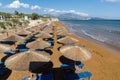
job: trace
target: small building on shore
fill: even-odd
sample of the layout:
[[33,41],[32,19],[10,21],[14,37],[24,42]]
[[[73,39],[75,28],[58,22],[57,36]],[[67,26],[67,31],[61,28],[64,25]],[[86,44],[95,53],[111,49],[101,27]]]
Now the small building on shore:
[[29,17],[28,16],[24,16],[24,20],[27,21],[29,20]]
[[1,15],[0,16],[0,22],[5,22],[5,17]]

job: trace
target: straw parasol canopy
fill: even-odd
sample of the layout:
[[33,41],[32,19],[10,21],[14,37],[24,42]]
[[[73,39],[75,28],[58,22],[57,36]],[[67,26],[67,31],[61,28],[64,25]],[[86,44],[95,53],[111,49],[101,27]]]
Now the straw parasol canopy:
[[6,29],[1,31],[4,33],[7,33],[14,34],[16,33],[12,30],[11,30]]
[[90,51],[89,51],[85,48],[77,46],[67,45],[65,46],[64,46],[60,48],[60,53],[61,51],[62,55],[72,60],[77,61],[81,61],[82,62],[90,59],[92,55]]
[[45,41],[40,38],[35,41],[31,42],[26,45],[26,47],[34,49],[43,49],[50,46],[51,44],[50,43]]
[[21,35],[27,35],[31,34],[31,32],[23,29],[16,34]]
[[43,31],[47,33],[53,33],[53,26],[48,26],[44,28]]
[[0,31],[5,34],[4,37],[9,37],[7,36],[15,35],[15,32],[13,30],[9,30],[8,29]]
[[57,40],[59,43],[68,44],[73,44],[77,42],[78,40],[72,37],[68,36],[65,37]]
[[31,27],[29,28],[25,29],[31,32],[35,32],[37,30],[33,27]]
[[3,52],[11,50],[11,46],[6,44],[0,44],[0,52]]
[[28,51],[20,53],[19,53],[12,56],[6,59],[5,63],[6,67],[12,70],[24,71],[29,70],[33,70],[37,69],[43,65],[50,61],[50,55],[48,53],[41,51]]
[[12,35],[2,40],[3,41],[10,41],[14,42],[22,40],[24,40],[24,38],[17,35]]
[[71,34],[67,31],[62,30],[58,31],[57,30],[57,35],[66,35]]
[[35,37],[36,37],[39,38],[37,37],[42,38],[52,38],[53,36],[48,33],[41,31],[40,34],[35,35]]

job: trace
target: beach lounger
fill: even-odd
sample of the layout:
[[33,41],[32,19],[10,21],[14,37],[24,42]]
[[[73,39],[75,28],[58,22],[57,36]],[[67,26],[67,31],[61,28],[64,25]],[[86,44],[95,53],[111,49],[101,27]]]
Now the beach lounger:
[[4,62],[0,62],[0,67],[5,67],[5,63]]
[[64,80],[80,80],[88,78],[89,80],[92,76],[92,73],[87,71],[86,72],[82,72],[75,74],[68,74],[64,75]]
[[38,75],[38,76],[37,80],[53,80],[53,74],[41,74],[43,75]]
[[55,46],[50,46],[47,48],[53,48]]
[[80,62],[76,62],[76,64],[79,68],[83,68],[84,66],[84,64]]
[[57,39],[59,39],[65,37],[64,35],[57,35]]
[[54,39],[49,39],[46,41],[50,42],[54,42]]
[[19,46],[23,46],[27,44],[24,42],[22,42],[17,45]]
[[19,52],[23,52],[28,51],[28,49],[18,49]]
[[37,79],[33,78],[29,78],[29,79],[25,77],[22,78],[22,80],[53,80],[53,74],[38,74],[37,77]]
[[14,55],[10,52],[4,52],[4,54],[7,54],[5,55],[10,56]]
[[6,73],[5,64],[4,62],[0,62],[0,75],[4,75]]
[[74,70],[75,70],[75,69],[74,65],[62,64],[61,67],[63,69],[67,69],[70,70],[68,69]]
[[0,69],[0,75],[4,75],[6,72],[6,70],[4,69]]
[[25,77],[23,77],[22,80],[27,80],[27,78]]
[[[62,64],[61,67],[63,69],[71,69],[75,70],[75,65],[73,64]],[[83,68],[84,66],[84,64],[82,63],[78,63],[77,61],[76,66],[80,67],[78,68]]]

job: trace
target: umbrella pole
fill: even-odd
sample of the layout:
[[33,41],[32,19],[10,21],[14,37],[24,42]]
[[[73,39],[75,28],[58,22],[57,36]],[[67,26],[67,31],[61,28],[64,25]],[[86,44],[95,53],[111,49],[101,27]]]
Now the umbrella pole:
[[9,36],[7,31],[7,38]]

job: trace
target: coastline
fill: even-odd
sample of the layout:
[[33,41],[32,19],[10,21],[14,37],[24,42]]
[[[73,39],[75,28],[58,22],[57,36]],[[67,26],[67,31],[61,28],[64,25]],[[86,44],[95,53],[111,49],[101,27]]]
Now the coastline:
[[84,39],[88,41],[89,42],[93,43],[97,45],[105,48],[108,49],[108,50],[114,52],[112,53],[120,54],[120,48],[114,45],[104,42],[99,41],[88,36],[84,35],[83,36],[80,32],[79,34],[78,31],[74,30],[75,31],[71,31],[71,27],[68,26],[68,25],[61,22],[61,23],[65,25],[65,26],[69,31],[71,33],[76,36]]
[[73,33],[72,33],[74,36],[85,39],[87,41],[97,45],[98,46],[103,47],[108,50],[116,54],[119,54],[120,56],[120,49],[119,48],[109,44],[102,42],[100,42],[89,37],[87,37],[85,38]]

